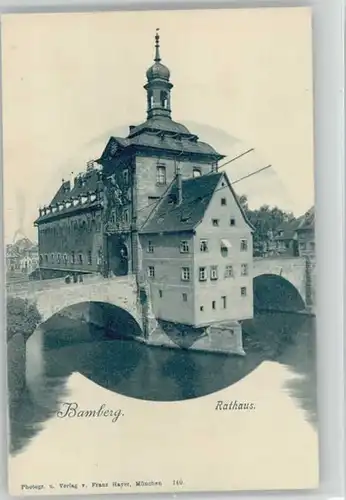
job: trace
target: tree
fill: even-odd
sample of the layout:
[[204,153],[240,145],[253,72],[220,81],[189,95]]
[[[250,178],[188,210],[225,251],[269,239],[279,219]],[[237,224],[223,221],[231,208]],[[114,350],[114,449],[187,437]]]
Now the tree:
[[253,226],[255,230],[253,236],[253,240],[254,254],[256,255],[262,253],[268,246],[278,227],[285,223],[291,222],[295,220],[294,216],[291,212],[287,212],[277,207],[272,208],[267,205],[263,205],[258,209],[250,210],[248,204],[248,200],[246,195],[240,195],[238,198],[243,210],[249,221]]
[[23,299],[18,297],[8,297],[7,302],[7,340],[9,341],[14,335],[19,333],[23,335],[26,341],[41,321],[41,316],[35,304],[30,303],[27,299]]

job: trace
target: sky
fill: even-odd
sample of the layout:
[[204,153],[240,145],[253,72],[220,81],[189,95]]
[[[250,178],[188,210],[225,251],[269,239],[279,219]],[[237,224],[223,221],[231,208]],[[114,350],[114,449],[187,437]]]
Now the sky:
[[310,10],[306,8],[244,9],[48,14],[11,14],[2,17],[4,202],[5,242],[11,242],[18,228],[31,239],[37,239],[33,222],[41,205],[48,204],[61,184],[61,180],[84,170],[88,160],[99,157],[111,135],[127,135],[128,127],[146,120],[145,72],[153,61],[155,28],[160,28],[162,61],[171,70],[172,94],[172,118],[187,125],[190,130],[227,157],[224,162],[253,147],[254,151],[225,167],[231,182],[270,163],[271,168],[234,185],[237,193],[248,195],[250,207],[255,208],[262,204],[277,205],[300,216],[314,203],[312,58]]

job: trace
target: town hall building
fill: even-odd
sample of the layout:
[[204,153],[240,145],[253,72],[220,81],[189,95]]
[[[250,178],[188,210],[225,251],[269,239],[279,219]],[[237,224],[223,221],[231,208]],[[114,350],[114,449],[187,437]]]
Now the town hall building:
[[170,71],[161,61],[158,32],[156,33],[154,62],[146,74],[147,120],[139,125],[130,127],[127,137],[110,137],[101,156],[71,182],[64,180],[48,207],[42,207],[35,223],[38,228],[40,273],[42,278],[70,276],[77,278],[87,273],[101,273],[106,276],[134,274],[140,282],[146,282],[150,288],[154,314],[158,319],[199,327],[221,321],[251,318],[253,314],[252,281],[252,227],[246,218],[226,174],[219,170],[219,162],[225,157],[182,125],[171,119],[171,96],[173,85],[170,80]]

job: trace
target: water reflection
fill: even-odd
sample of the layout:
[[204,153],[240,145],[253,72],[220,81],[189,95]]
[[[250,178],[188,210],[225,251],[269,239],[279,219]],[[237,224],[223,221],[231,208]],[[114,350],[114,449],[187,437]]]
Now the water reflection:
[[[302,316],[276,313],[257,315],[254,320],[245,322],[243,326],[246,357],[231,356],[182,350],[149,347],[131,340],[102,340],[100,333],[92,332],[93,342],[79,341],[86,338],[85,329],[90,327],[84,324],[74,325],[74,335],[69,345],[54,347],[53,338],[59,336],[59,331],[48,330],[49,336],[43,328],[37,330],[27,342],[27,363],[26,372],[27,388],[20,400],[11,404],[10,412],[11,430],[11,450],[13,454],[21,450],[42,427],[43,423],[57,411],[59,402],[68,399],[66,385],[71,373],[78,372],[102,387],[133,398],[157,401],[175,401],[200,397],[232,385],[247,375],[265,360],[272,360],[284,364],[298,376],[289,381],[286,388],[306,413],[306,418],[316,424],[315,325],[314,319]],[[50,339],[47,346],[46,338]]]

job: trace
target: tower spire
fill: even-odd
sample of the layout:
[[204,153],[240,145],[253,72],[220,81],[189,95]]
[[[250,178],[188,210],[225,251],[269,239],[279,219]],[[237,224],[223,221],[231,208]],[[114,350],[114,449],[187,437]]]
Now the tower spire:
[[155,62],[159,62],[161,61],[160,52],[159,48],[160,50],[159,40],[160,42],[159,28],[156,28],[155,43],[155,56],[154,60]]

